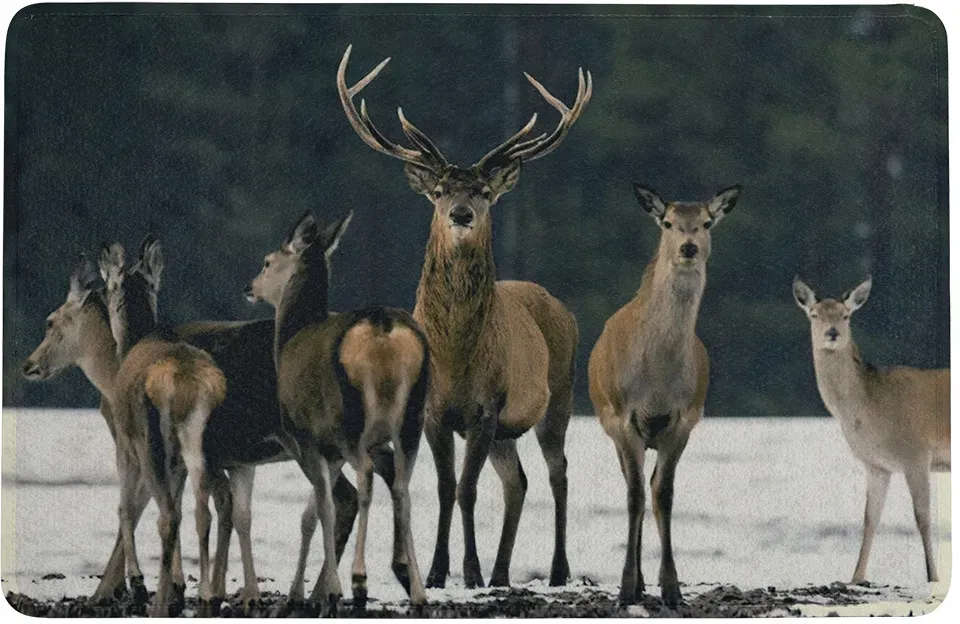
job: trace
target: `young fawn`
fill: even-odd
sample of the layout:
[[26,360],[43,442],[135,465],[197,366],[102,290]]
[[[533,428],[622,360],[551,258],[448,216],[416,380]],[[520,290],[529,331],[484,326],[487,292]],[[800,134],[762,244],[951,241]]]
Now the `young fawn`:
[[600,422],[615,444],[628,495],[628,538],[619,599],[624,604],[635,602],[645,589],[640,563],[641,534],[645,503],[643,465],[646,448],[657,449],[657,463],[651,481],[653,505],[662,547],[660,574],[661,595],[665,604],[675,607],[682,599],[672,551],[671,522],[675,469],[692,430],[701,419],[707,390],[709,362],[705,347],[696,335],[696,320],[706,281],[706,264],[711,251],[711,230],[734,206],[741,190],[736,186],[721,191],[707,202],[665,202],[652,190],[636,184],[634,190],[642,208],[654,218],[661,231],[658,250],[645,270],[637,296],[615,313],[607,322],[591,354],[588,371],[590,395]]
[[830,414],[839,421],[844,436],[854,456],[864,464],[867,474],[867,492],[861,548],[852,581],[865,581],[868,558],[887,494],[891,473],[903,472],[912,498],[916,523],[922,540],[928,581],[938,580],[934,557],[931,532],[930,471],[950,471],[950,369],[924,370],[901,366],[879,369],[865,362],[853,340],[850,325],[850,315],[866,303],[873,281],[868,279],[838,299],[818,299],[811,288],[796,277],[793,286],[793,295],[810,320],[814,365],[819,393]]

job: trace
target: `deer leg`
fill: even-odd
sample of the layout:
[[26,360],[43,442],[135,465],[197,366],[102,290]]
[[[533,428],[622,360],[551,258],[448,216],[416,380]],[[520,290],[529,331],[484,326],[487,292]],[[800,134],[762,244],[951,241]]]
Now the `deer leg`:
[[[123,527],[119,525],[117,536],[113,550],[97,587],[91,599],[94,603],[109,599],[118,599],[126,592],[125,567],[124,534]],[[133,525],[135,529],[144,510],[151,499],[150,493],[142,480],[138,479],[133,496],[133,506],[130,512]],[[141,597],[145,600],[146,596]]]
[[[173,533],[173,552],[170,570],[173,595],[170,602],[180,608],[185,602],[186,583],[182,563],[182,551],[179,530]],[[183,492],[188,474],[182,462],[177,461],[174,467],[170,470],[167,482],[172,488],[172,498],[177,518],[182,518],[182,506]],[[209,520],[207,526],[207,535],[209,532]],[[199,540],[202,548],[203,540]],[[207,515],[209,519],[209,509]]]
[[118,514],[123,543],[122,550],[125,556],[126,569],[130,580],[130,587],[133,599],[137,603],[147,602],[148,594],[144,584],[144,578],[137,559],[135,539],[135,528],[142,508],[138,508],[141,492],[145,491],[152,494],[145,483],[141,481],[141,473],[135,458],[120,450],[117,457],[118,463],[118,471],[122,479],[120,503],[118,509]]
[[[337,561],[341,559],[353,527],[353,523],[358,511],[358,502],[357,491],[341,471],[333,487],[333,496],[335,500],[336,515],[335,520],[335,550]],[[297,570],[289,595],[290,600],[302,600],[304,595],[304,584],[303,580],[310,547],[318,520],[316,502],[312,492],[311,497],[301,517],[301,545]]]
[[359,508],[357,541],[352,569],[352,587],[354,606],[361,609],[365,607],[367,598],[367,576],[365,564],[365,550],[369,512],[372,498],[373,463],[366,449],[363,435],[361,435],[360,444],[360,459],[357,467],[358,497]]
[[466,447],[463,468],[456,492],[456,496],[461,510],[465,550],[463,564],[464,585],[470,589],[484,586],[476,545],[474,514],[479,476],[489,454],[497,421],[492,412],[485,411],[480,421],[466,432]]
[[[255,476],[255,467],[251,465],[234,467],[229,470],[229,482],[230,494],[233,502],[232,509],[232,525],[236,528],[241,555],[244,578],[244,585],[241,591],[241,596],[244,602],[256,600],[261,597],[253,560],[251,531],[252,527],[252,495]],[[231,536],[227,533],[227,542]],[[227,568],[224,564],[224,575]]]
[[305,571],[312,539],[315,532],[318,520],[318,507],[315,493],[311,492],[310,497],[301,517],[301,543],[296,572],[289,593],[289,600],[294,601],[301,601],[304,597],[304,581]]
[[527,480],[517,453],[515,440],[502,440],[491,443],[489,457],[502,483],[504,504],[504,517],[500,543],[492,574],[490,580],[490,586],[509,586],[509,569],[511,558],[527,488]]
[[433,456],[437,473],[437,484],[439,507],[436,544],[431,567],[427,579],[427,587],[443,588],[449,571],[449,539],[454,505],[457,497],[457,482],[454,461],[454,450],[453,432],[436,424],[425,428],[426,437]]
[[226,595],[226,577],[230,540],[233,529],[233,495],[231,491],[231,484],[234,478],[232,473],[227,478],[221,469],[208,472],[208,481],[212,494],[217,515],[217,542],[211,579],[213,595],[222,597]]
[[394,550],[392,567],[395,575],[408,594],[412,605],[420,606],[426,603],[426,594],[416,557],[415,547],[412,534],[409,489],[409,481],[415,464],[419,441],[419,434],[413,439],[405,435],[395,436],[392,441],[394,452],[394,478],[391,488],[394,513]]
[[[178,427],[176,432],[185,470],[189,476],[195,499],[195,521],[198,538],[200,571],[199,596],[202,601],[209,602],[214,598],[211,584],[210,571],[209,536],[212,520],[209,507],[210,487],[203,451],[203,432],[209,416],[209,411],[201,400],[190,412],[185,422]],[[182,485],[178,485],[173,495],[179,516],[182,497]]]
[[682,600],[672,549],[671,528],[675,471],[688,439],[688,431],[678,431],[672,439],[666,439],[660,443],[657,453],[657,463],[651,479],[651,490],[653,497],[652,506],[657,525],[661,543],[661,562],[659,578],[662,600],[667,607],[676,607]]
[[566,472],[567,462],[564,451],[566,430],[571,412],[569,401],[566,401],[563,408],[551,407],[546,416],[535,428],[537,439],[547,465],[550,484],[555,504],[555,544],[549,583],[552,587],[565,585],[570,576],[569,566],[566,554],[566,532],[568,484]]
[[932,540],[931,515],[931,499],[929,469],[930,462],[929,457],[924,456],[924,461],[912,466],[908,466],[905,472],[906,481],[912,499],[915,519],[921,538],[924,552],[928,582],[935,582],[939,580],[937,572]]
[[341,471],[334,483],[333,492],[336,507],[335,532],[336,552],[337,562],[341,559],[351,532],[358,510],[358,492]]
[[332,491],[332,484],[342,465],[341,461],[331,462],[313,446],[308,446],[304,451],[305,466],[314,485],[320,522],[323,533],[324,553],[324,561],[321,572],[310,598],[312,602],[323,605],[323,613],[336,615],[337,604],[342,594],[337,568],[334,533],[335,513]]
[[891,474],[883,469],[867,465],[867,488],[862,541],[859,556],[852,579],[852,583],[859,583],[865,580],[867,564],[876,529],[879,524],[887,493]]
[[644,462],[645,442],[632,425],[629,418],[624,419],[623,433],[620,439],[616,440],[626,482],[628,505],[628,529],[626,558],[623,568],[619,601],[623,605],[634,603],[644,590],[644,584],[640,566],[640,554],[642,538],[642,525],[645,508],[644,476],[643,472]]

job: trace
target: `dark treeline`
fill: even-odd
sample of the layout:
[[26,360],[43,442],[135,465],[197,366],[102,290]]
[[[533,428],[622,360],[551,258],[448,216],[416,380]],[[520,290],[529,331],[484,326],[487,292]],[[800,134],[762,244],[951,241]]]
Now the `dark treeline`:
[[325,221],[354,210],[355,220],[335,256],[332,306],[341,310],[376,302],[412,308],[431,216],[430,203],[410,192],[399,162],[368,149],[355,134],[342,114],[335,87],[335,70],[348,43],[354,46],[348,81],[352,84],[387,55],[394,59],[364,93],[372,118],[393,140],[402,139],[396,106],[436,141],[450,160],[467,165],[522,126],[532,112],[540,113],[539,127],[551,130],[558,117],[522,76],[528,71],[568,104],[574,100],[578,65],[594,74],[594,99],[558,151],[524,168],[518,187],[494,207],[496,257],[500,277],[538,281],[574,310],[580,325],[577,412],[589,413],[585,362],[606,318],[633,295],[656,244],[657,229],[632,198],[631,181],[640,181],[672,199],[704,199],[725,185],[743,183],[741,202],[716,232],[698,330],[712,358],[709,415],[783,415],[824,413],[814,381],[807,320],[791,299],[790,282],[798,273],[821,294],[835,296],[873,274],[872,300],[854,318],[855,337],[871,362],[929,367],[948,365],[946,84],[944,31],[933,14],[911,8],[523,7],[263,7],[102,5],[98,8],[28,9],[14,20],[8,37],[4,270],[4,405],[96,406],[97,396],[78,371],[42,384],[22,381],[19,366],[42,338],[45,316],[64,301],[69,273],[81,252],[94,253],[101,240],[118,240],[132,250],[148,231],[160,236],[167,261],[160,302],[162,320],[250,319],[273,313],[244,301],[241,290],[302,211],[312,209]]

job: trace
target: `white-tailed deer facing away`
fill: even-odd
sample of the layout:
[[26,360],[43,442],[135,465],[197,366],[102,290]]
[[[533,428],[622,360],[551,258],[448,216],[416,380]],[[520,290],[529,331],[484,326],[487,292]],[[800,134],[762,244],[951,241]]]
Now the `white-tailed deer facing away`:
[[[438,471],[439,516],[437,542],[427,586],[443,587],[449,571],[449,534],[454,502],[459,501],[465,531],[464,581],[467,587],[484,586],[476,545],[474,521],[477,481],[488,456],[504,486],[505,514],[498,553],[490,581],[491,585],[508,585],[510,560],[528,483],[516,451],[515,438],[534,427],[548,467],[555,503],[555,547],[550,576],[551,585],[563,585],[570,576],[565,547],[567,481],[564,441],[571,410],[577,327],[573,315],[545,289],[531,282],[496,281],[492,245],[491,207],[517,183],[522,162],[545,156],[557,148],[590,101],[593,77],[580,71],[577,99],[570,109],[527,74],[528,80],[562,116],[558,126],[550,133],[527,139],[536,121],[536,115],[516,134],[469,168],[450,165],[433,142],[398,112],[403,130],[413,148],[402,147],[389,141],[373,126],[362,101],[359,113],[352,100],[385,66],[385,60],[350,89],[344,78],[351,50],[348,46],[338,69],[337,84],[344,111],[353,128],[369,147],[406,162],[405,172],[414,191],[427,197],[435,208],[414,313],[429,339],[431,351],[431,380],[425,428]],[[466,437],[466,456],[458,485],[455,472],[453,432]]]
[[898,366],[879,370],[865,361],[852,338],[849,316],[866,302],[873,282],[868,279],[838,299],[818,299],[812,289],[797,278],[793,285],[794,298],[810,320],[814,367],[820,395],[830,414],[839,421],[844,436],[854,456],[864,464],[867,475],[866,500],[861,548],[852,581],[865,581],[867,564],[876,529],[879,524],[892,472],[903,472],[912,498],[915,518],[923,546],[928,581],[938,581],[932,542],[930,471],[950,471],[950,369],[927,370]]
[[[218,534],[212,574],[213,595],[225,596],[228,552],[231,531],[236,527],[244,570],[243,597],[251,600],[259,595],[252,554],[251,531],[251,503],[255,464],[291,459],[271,434],[281,422],[276,397],[276,380],[273,360],[274,320],[254,321],[201,321],[177,326],[173,331],[178,338],[210,353],[227,378],[227,394],[224,402],[214,409],[204,433],[204,452],[217,510]],[[99,271],[93,263],[83,257],[70,279],[70,287],[65,303],[48,316],[44,340],[24,363],[24,376],[30,380],[47,380],[70,366],[78,366],[102,395],[100,410],[115,441],[116,433],[109,401],[119,360],[107,310]],[[97,601],[121,597],[126,591],[123,539],[119,528],[114,548],[91,600]],[[342,475],[333,488],[337,506],[337,557],[344,550],[356,513],[356,491]],[[136,525],[151,496],[141,482],[133,521]],[[305,514],[306,532],[305,541],[309,542],[316,522],[315,508],[310,504]],[[175,578],[183,578],[178,559],[174,559]],[[229,474],[229,484],[218,478],[223,469]],[[136,600],[147,600],[144,587]],[[377,460],[378,469],[385,463]]]
[[[412,317],[402,310],[376,307],[330,316],[327,305],[330,258],[349,222],[350,216],[321,231],[312,213],[304,214],[280,249],[266,256],[261,273],[254,279],[248,290],[251,301],[265,301],[276,307],[276,334],[274,350],[277,364],[278,395],[283,421],[281,440],[312,483],[324,541],[324,563],[310,600],[322,605],[324,611],[334,612],[341,593],[334,548],[331,482],[347,460],[358,473],[359,517],[356,552],[352,572],[354,604],[364,606],[366,599],[365,548],[375,454],[383,455],[389,444],[389,470],[378,470],[391,489],[394,509],[394,536],[393,571],[415,605],[425,604],[426,597],[415,556],[410,519],[409,481],[414,467],[423,425],[423,408],[428,385],[429,353],[425,337]],[[296,576],[301,585],[309,543],[303,543]]]
[[638,294],[608,319],[588,361],[589,394],[604,431],[612,438],[627,486],[628,508],[628,540],[619,598],[622,604],[634,603],[646,589],[640,565],[642,522],[645,509],[644,454],[647,447],[657,450],[657,462],[651,481],[652,505],[661,541],[660,589],[665,605],[675,606],[682,600],[671,544],[671,521],[675,470],[693,428],[701,420],[708,384],[709,362],[705,348],[696,334],[696,321],[706,282],[707,261],[711,251],[711,229],[734,207],[741,191],[737,185],[721,191],[707,202],[665,202],[652,190],[635,183],[634,190],[641,207],[654,218],[661,231],[658,249],[644,272]]
[[200,547],[200,597],[207,601],[213,597],[209,566],[208,538],[211,520],[208,504],[209,493],[203,451],[203,432],[211,411],[224,400],[227,380],[207,353],[192,346],[156,335],[156,300],[163,265],[159,242],[148,236],[141,246],[140,260],[132,267],[125,266],[123,247],[117,244],[102,247],[99,268],[106,284],[106,299],[113,334],[121,361],[114,382],[112,406],[116,427],[121,488],[120,521],[128,572],[132,586],[143,584],[135,548],[134,533],[138,489],[142,478],[159,508],[158,526],[162,547],[160,574],[154,604],[155,612],[162,615],[182,600],[182,580],[174,578],[172,566],[177,554],[184,469],[189,476],[196,500],[196,521]]

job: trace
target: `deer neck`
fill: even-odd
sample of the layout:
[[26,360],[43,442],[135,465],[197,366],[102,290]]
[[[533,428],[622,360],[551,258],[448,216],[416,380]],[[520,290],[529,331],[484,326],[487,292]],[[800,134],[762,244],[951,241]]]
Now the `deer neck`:
[[705,267],[688,270],[680,270],[672,266],[658,254],[651,262],[645,273],[638,297],[644,307],[644,326],[648,330],[640,333],[649,334],[647,338],[655,337],[669,346],[681,342],[689,342],[692,347],[699,308],[706,282]]
[[[88,379],[98,390],[102,395],[108,397],[112,395],[114,378],[119,367],[116,343],[111,332],[107,310],[103,309],[89,312],[90,318],[86,321],[81,339],[83,348],[80,357],[76,363]],[[96,303],[90,305],[103,305]]]
[[116,343],[117,353],[120,359],[124,358],[131,348],[144,338],[156,331],[157,327],[157,321],[154,306],[151,302],[150,294],[138,288],[124,289],[119,299],[111,302],[110,307],[110,315],[113,335]]
[[856,411],[856,406],[866,400],[865,385],[867,366],[863,361],[858,348],[851,339],[845,348],[834,350],[830,350],[814,347],[813,352],[816,378],[821,397],[831,414],[842,419]]
[[306,327],[326,321],[329,316],[328,305],[328,271],[325,260],[322,258],[313,262],[307,261],[302,270],[292,276],[285,288],[282,299],[276,310],[275,338],[274,349],[275,363],[279,364],[279,357],[285,345],[300,331]]
[[419,320],[423,325],[435,360],[448,365],[466,365],[482,342],[494,302],[495,294],[496,271],[492,251],[492,237],[488,224],[472,244],[454,246],[450,240],[448,229],[435,218],[427,245],[427,250],[418,289],[416,306]]

